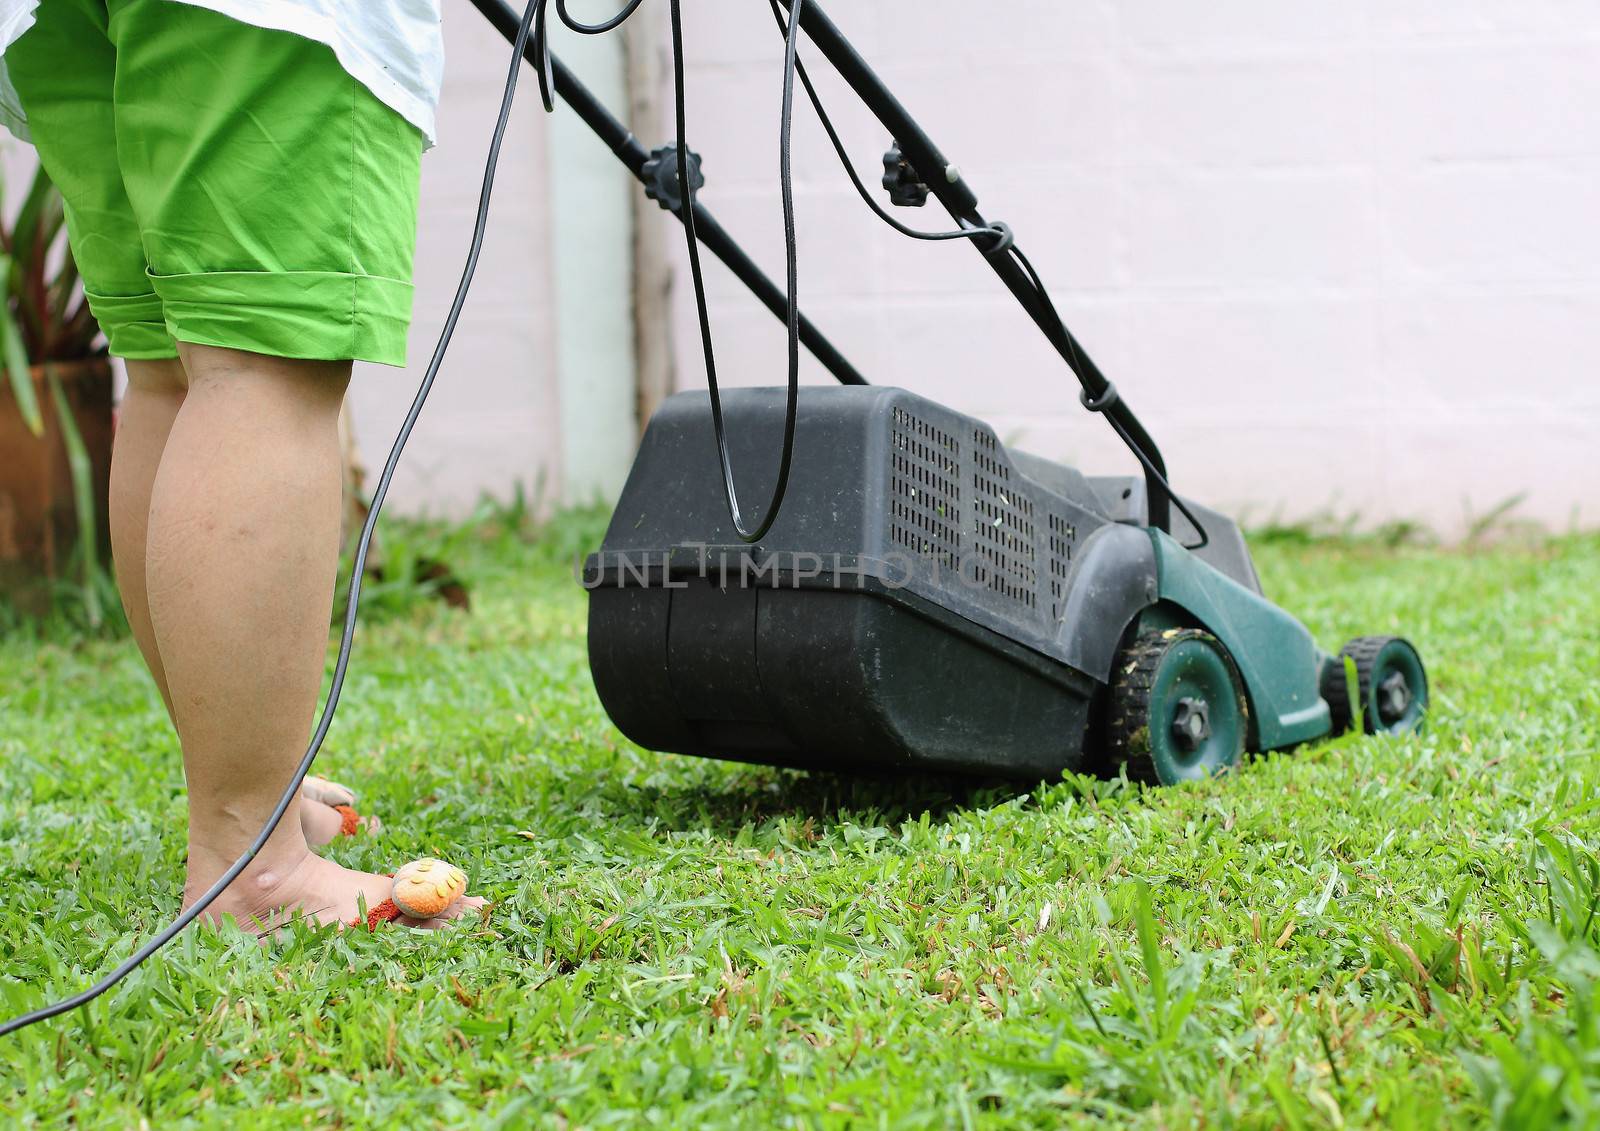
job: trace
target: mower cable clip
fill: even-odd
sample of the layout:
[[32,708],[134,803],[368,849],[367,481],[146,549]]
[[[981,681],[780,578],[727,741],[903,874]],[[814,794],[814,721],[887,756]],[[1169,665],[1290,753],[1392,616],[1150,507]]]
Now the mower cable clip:
[[1105,390],[1097,398],[1091,397],[1087,388],[1080,391],[1079,396],[1080,402],[1087,411],[1094,413],[1102,413],[1119,401],[1120,397],[1117,389],[1113,382],[1107,381]]
[[988,246],[980,248],[986,256],[996,255],[1009,251],[1014,245],[1014,233],[1009,225],[1000,221],[988,221],[988,228],[994,235],[994,242]]

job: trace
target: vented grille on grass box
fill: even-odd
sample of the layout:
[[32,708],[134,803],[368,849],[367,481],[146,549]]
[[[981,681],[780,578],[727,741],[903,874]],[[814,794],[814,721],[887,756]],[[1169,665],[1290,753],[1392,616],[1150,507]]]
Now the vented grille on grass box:
[[[792,486],[777,523],[757,547],[745,547],[734,534],[725,511],[705,396],[682,393],[665,404],[650,427],[597,563],[612,575],[672,555],[678,570],[699,571],[708,559],[720,577],[729,558],[750,557],[756,569],[725,571],[734,578],[773,569],[820,569],[823,580],[865,576],[918,595],[1048,654],[1059,627],[1067,578],[1080,540],[1108,521],[1087,481],[1075,471],[1050,465],[1054,491],[1023,474],[987,424],[893,387],[828,387],[802,389]],[[749,514],[770,499],[782,424],[782,389],[730,390],[723,398],[741,504]]]

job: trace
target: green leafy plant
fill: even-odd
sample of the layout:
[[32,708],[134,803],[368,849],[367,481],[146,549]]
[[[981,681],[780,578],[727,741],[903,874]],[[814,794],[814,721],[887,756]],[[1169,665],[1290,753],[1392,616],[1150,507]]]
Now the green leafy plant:
[[44,432],[44,418],[33,391],[30,364],[84,359],[97,355],[98,326],[79,287],[77,264],[61,237],[66,224],[62,198],[45,170],[40,166],[10,228],[0,223],[0,273],[5,279],[5,301],[0,313],[0,352],[12,392],[30,429],[38,436]]
[[[75,361],[102,355],[98,325],[81,290],[77,265],[65,240],[65,208],[59,192],[43,168],[39,168],[9,230],[0,224],[0,267],[6,280],[5,309],[0,331],[5,337],[3,349],[7,371],[15,393],[25,384],[28,365],[57,361]],[[30,424],[38,431],[42,429],[42,419],[35,404]]]
[[9,228],[0,223],[0,275],[5,281],[4,302],[0,309],[0,356],[12,396],[27,427],[38,438],[45,434],[45,419],[34,388],[31,366],[46,367],[46,382],[71,469],[78,534],[77,564],[81,572],[81,600],[88,624],[97,628],[103,621],[103,572],[95,551],[97,523],[92,464],[52,363],[81,361],[105,355],[99,328],[82,291],[77,265],[65,238],[65,206],[59,191],[41,165]]

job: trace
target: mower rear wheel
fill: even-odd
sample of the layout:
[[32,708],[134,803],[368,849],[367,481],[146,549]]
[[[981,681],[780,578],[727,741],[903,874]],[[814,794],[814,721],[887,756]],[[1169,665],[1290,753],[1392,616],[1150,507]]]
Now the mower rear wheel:
[[1365,733],[1398,735],[1420,730],[1428,705],[1427,675],[1417,650],[1405,639],[1392,636],[1365,636],[1349,641],[1342,649],[1335,663],[1329,665],[1324,675],[1322,693],[1330,708],[1334,733],[1342,733],[1352,728],[1357,713],[1352,708],[1343,660],[1350,657],[1356,668],[1362,727]]
[[1239,673],[1226,648],[1213,635],[1196,629],[1169,629],[1143,633],[1119,654],[1110,685],[1105,734],[1114,765],[1125,766],[1128,778],[1169,784],[1206,778],[1233,769],[1245,750],[1248,728],[1248,707]]

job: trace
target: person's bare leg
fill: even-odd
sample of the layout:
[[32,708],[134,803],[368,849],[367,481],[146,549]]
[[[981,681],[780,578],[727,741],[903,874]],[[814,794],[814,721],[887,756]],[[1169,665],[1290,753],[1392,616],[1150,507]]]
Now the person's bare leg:
[[[190,805],[187,901],[198,898],[247,847],[281,796],[309,736],[324,664],[338,555],[340,480],[337,413],[350,373],[350,363],[298,361],[185,344],[179,347],[190,388],[172,426],[152,489],[145,568],[150,615],[182,742]],[[242,923],[274,921],[279,912],[299,911],[325,922],[352,920],[360,898],[373,907],[388,896],[387,878],[353,871],[312,855],[299,821],[285,820],[251,866],[210,910],[213,920],[230,914]]]
[[[151,360],[127,360],[128,386],[120,407],[110,482],[110,529],[118,587],[131,630],[171,718],[172,706],[164,665],[154,636],[147,597],[146,552],[152,489],[170,431],[184,400],[189,379],[179,359]],[[319,846],[331,841],[341,832],[342,816],[331,806],[305,798],[298,813],[310,845]],[[362,822],[373,828],[377,822],[365,817]]]
[[164,669],[151,625],[146,590],[146,546],[151,490],[171,428],[184,399],[188,379],[179,360],[127,360],[128,385],[120,407],[110,476],[109,523],[117,585],[132,632],[171,717],[172,705]]

